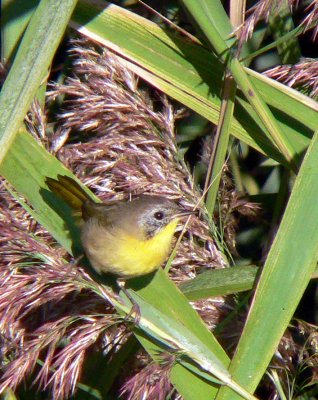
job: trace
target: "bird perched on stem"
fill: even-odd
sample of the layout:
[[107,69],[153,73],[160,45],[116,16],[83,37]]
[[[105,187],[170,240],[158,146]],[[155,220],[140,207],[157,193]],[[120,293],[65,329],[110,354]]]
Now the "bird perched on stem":
[[174,203],[164,197],[143,195],[131,201],[120,201],[109,204],[94,202],[76,181],[69,177],[58,175],[58,179],[47,178],[46,182],[49,188],[62,199],[76,212],[80,212],[84,222],[81,227],[81,240],[85,253],[93,268],[99,273],[111,273],[125,280],[150,273],[159,268],[168,256],[171,249],[172,239],[180,217],[193,213],[183,210]]

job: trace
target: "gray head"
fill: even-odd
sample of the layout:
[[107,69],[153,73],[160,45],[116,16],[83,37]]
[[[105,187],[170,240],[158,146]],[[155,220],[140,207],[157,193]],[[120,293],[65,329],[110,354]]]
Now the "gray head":
[[105,226],[123,230],[129,234],[142,240],[150,239],[173,220],[180,216],[190,214],[183,210],[175,203],[163,197],[155,196],[143,195],[131,201],[121,201],[112,205],[92,203],[86,203],[84,210],[86,220],[92,218],[97,218],[100,223]]
[[177,205],[171,201],[162,197],[153,197],[144,195],[131,203],[132,207],[131,211],[136,213],[136,222],[139,228],[143,233],[144,237],[148,239],[152,237],[156,234],[162,229],[166,226],[181,213],[181,209]]
[[151,196],[143,195],[138,198],[124,204],[120,211],[122,216],[121,220],[124,228],[129,231],[134,235],[138,236],[142,239],[148,239],[152,237],[167,225],[181,213],[181,209],[173,202],[163,197]]

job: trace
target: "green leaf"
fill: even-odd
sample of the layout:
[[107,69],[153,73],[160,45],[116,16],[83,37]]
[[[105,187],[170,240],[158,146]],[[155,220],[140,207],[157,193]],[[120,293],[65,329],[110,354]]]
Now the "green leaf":
[[14,61],[0,93],[0,163],[12,145],[14,138],[22,124],[27,112],[44,77],[48,72],[49,67],[76,4],[77,0],[42,0],[36,10],[33,14]]
[[290,32],[294,30],[294,24],[289,5],[287,0],[282,2],[278,11],[274,4],[271,13],[269,20],[269,24],[270,30],[274,40],[278,40],[277,46],[277,50],[280,56],[281,60],[281,64],[294,64],[298,62],[301,57],[301,53],[299,43],[295,34],[290,38],[285,40],[281,43],[279,43],[279,39]]
[[[318,131],[317,131],[308,150],[296,180],[283,218],[268,256],[258,284],[246,324],[230,368],[235,379],[246,388],[252,391],[256,388],[268,365],[274,353],[283,334],[286,329],[315,269],[318,256],[318,232],[317,228],[318,212]],[[221,389],[217,399],[223,399],[234,400],[240,398],[229,391]]]
[[193,18],[203,31],[210,45],[227,66],[231,73],[236,83],[243,93],[245,97],[252,107],[253,110],[264,126],[264,133],[268,138],[280,151],[283,156],[296,171],[297,162],[299,162],[297,154],[289,138],[277,123],[268,106],[248,76],[237,56],[230,53],[230,48],[227,44],[227,38],[231,36],[233,28],[227,24],[228,30],[224,32],[224,26],[228,18],[224,12],[223,18],[215,18],[214,9],[222,7],[221,2],[215,1],[211,4],[205,0],[183,0],[183,2]]
[[52,195],[47,187],[45,182],[46,176],[56,177],[58,173],[63,175],[67,175],[76,179],[56,158],[51,155],[27,133],[20,131],[16,136],[13,143],[0,166],[0,174],[15,188],[17,192],[28,200],[32,207],[33,217],[47,229],[52,235],[69,253],[73,254],[73,238],[68,234],[66,234],[66,222],[69,226],[73,226],[74,236],[78,230],[70,217],[70,211],[61,200]]
[[[220,96],[224,67],[217,57],[199,44],[185,39],[170,30],[165,31],[153,23],[137,15],[112,4],[105,8],[93,5],[86,0],[80,0],[72,19],[72,26],[85,35],[105,45],[123,57],[124,64],[152,84],[214,123],[218,122],[221,101]],[[318,125],[318,104],[314,101],[303,95],[245,67],[246,73],[256,90],[269,107],[280,129],[292,144],[294,149],[293,158],[297,158],[306,150],[313,132]],[[234,116],[231,127],[231,133],[248,144],[281,162],[286,158],[271,142],[265,135],[265,127],[256,113],[240,93],[237,98]]]
[[193,301],[215,296],[223,296],[252,289],[258,272],[258,267],[250,265],[252,266],[239,266],[221,269],[218,269],[204,272],[200,274],[195,278],[184,283],[180,284],[179,288],[182,292],[189,300]]
[[2,62],[12,61],[15,52],[18,46],[24,32],[29,22],[31,16],[39,2],[39,0],[2,0],[1,3],[1,58]]
[[[206,380],[215,383],[215,377],[225,385],[246,399],[256,399],[233,381],[225,366],[214,353],[209,346],[207,346],[195,335],[182,324],[179,321],[180,318],[171,318],[167,315],[143,300],[143,298],[131,293],[139,305],[141,313],[141,317],[139,323],[139,327],[150,336],[153,340],[161,342],[163,345],[176,351],[180,358],[179,363],[183,365],[183,359],[185,356],[185,365],[189,368],[188,363],[190,359],[191,363],[191,371],[195,372],[195,366],[199,367],[198,376],[201,376],[200,370],[207,372],[204,376]],[[160,268],[155,275],[164,275],[164,273]]]

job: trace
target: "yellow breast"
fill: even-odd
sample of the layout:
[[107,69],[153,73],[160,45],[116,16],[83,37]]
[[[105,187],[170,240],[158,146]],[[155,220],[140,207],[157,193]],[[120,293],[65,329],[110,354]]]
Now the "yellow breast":
[[94,269],[98,272],[112,273],[127,278],[143,275],[151,272],[158,268],[167,258],[171,249],[171,243],[178,221],[176,218],[172,221],[157,234],[153,237],[147,240],[141,240],[129,235],[122,231],[118,231],[102,228],[98,223],[87,225],[82,232],[82,241],[86,254]]

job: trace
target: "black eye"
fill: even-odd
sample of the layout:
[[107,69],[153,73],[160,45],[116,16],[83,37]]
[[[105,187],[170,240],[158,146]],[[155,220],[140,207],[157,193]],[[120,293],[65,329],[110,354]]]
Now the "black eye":
[[154,218],[160,221],[164,219],[165,216],[163,212],[161,211],[156,212],[154,214]]

